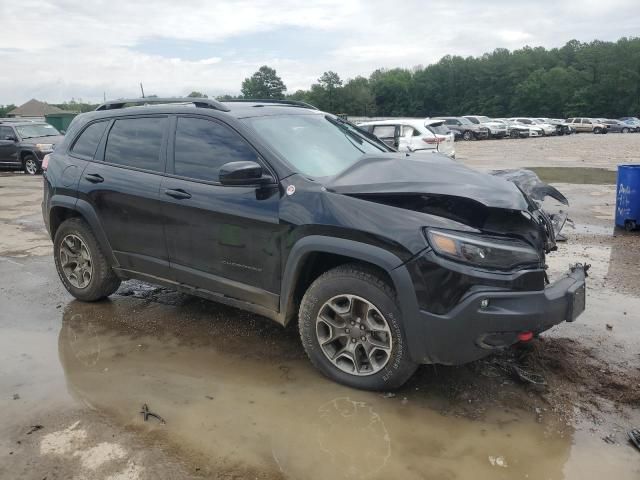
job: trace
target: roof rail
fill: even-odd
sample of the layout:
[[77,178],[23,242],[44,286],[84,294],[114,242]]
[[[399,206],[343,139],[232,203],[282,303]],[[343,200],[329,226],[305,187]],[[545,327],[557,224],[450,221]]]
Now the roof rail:
[[106,110],[121,109],[130,106],[140,106],[156,104],[186,103],[190,103],[199,108],[210,108],[226,112],[230,109],[216,100],[205,98],[181,97],[170,97],[168,98],[152,97],[147,98],[125,99],[114,100],[103,103],[96,108],[96,111]]
[[[316,110],[318,110],[318,108],[308,103],[300,101],[293,100],[277,99],[254,99],[244,98],[242,99],[232,99],[223,101],[223,103],[230,102],[228,103],[237,102],[253,103],[262,104],[271,104],[291,106]],[[255,106],[261,106],[260,104]]]

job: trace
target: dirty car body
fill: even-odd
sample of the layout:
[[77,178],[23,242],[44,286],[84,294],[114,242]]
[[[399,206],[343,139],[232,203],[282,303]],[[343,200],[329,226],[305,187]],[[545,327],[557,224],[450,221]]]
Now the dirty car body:
[[[387,336],[398,334],[391,356],[401,352],[413,364],[462,364],[490,354],[565,321],[573,321],[584,309],[585,269],[578,264],[550,285],[545,272],[545,255],[555,248],[553,225],[534,201],[512,181],[472,170],[437,153],[416,161],[410,153],[396,153],[369,133],[331,115],[304,105],[270,101],[207,103],[195,107],[176,104],[127,108],[104,106],[103,111],[77,116],[61,146],[51,155],[44,181],[43,215],[56,249],[60,230],[70,221],[84,221],[94,236],[108,265],[119,279],[142,279],[258,313],[285,325],[298,316],[302,305],[325,300],[309,294],[328,272],[348,265],[391,288],[400,313]],[[250,148],[252,161],[232,150],[216,150],[227,159],[211,182],[196,178],[200,171],[177,174],[179,129],[183,118],[195,118],[224,127]],[[109,143],[119,120],[162,117],[157,170],[146,170],[108,161]],[[392,371],[375,381],[375,363],[384,359],[382,352],[377,360],[353,368],[353,376],[345,375],[346,368],[337,361],[320,370],[337,381],[360,388],[380,389],[399,386],[402,381],[385,384]],[[74,141],[96,122],[105,122],[94,156],[73,155]],[[383,309],[372,300],[369,307]],[[64,284],[65,271],[58,270]],[[351,332],[351,341],[361,345]]]

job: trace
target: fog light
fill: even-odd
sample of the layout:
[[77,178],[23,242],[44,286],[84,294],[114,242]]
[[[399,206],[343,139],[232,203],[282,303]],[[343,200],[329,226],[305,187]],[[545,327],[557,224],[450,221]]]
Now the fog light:
[[480,305],[482,309],[484,309],[488,308],[489,304],[489,300],[487,299],[483,299]]
[[518,340],[521,342],[526,342],[530,341],[533,337],[533,332],[529,331],[524,331],[526,332],[520,332],[518,335]]

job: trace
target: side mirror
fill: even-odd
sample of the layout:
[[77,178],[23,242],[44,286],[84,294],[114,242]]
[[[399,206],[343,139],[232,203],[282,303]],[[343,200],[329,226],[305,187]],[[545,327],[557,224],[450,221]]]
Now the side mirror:
[[4,140],[15,142],[19,141],[18,140],[15,136],[11,135],[8,135],[4,137]]
[[263,176],[263,169],[261,165],[256,162],[250,161],[238,161],[226,163],[219,169],[219,180],[222,185],[252,185],[268,183],[272,180],[270,176]]

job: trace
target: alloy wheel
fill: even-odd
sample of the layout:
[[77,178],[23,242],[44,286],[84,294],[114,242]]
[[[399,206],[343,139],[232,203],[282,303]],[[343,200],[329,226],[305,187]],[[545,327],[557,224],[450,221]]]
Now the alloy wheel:
[[323,353],[328,360],[339,369],[347,373],[358,376],[363,376],[375,374],[385,367],[391,358],[392,346],[392,336],[388,322],[378,309],[366,299],[351,294],[344,294],[333,297],[323,304],[319,311],[316,321],[316,337]]
[[29,174],[34,176],[37,172],[38,168],[36,163],[34,159],[32,158],[27,158],[25,161],[25,171]]
[[93,270],[90,252],[84,241],[78,235],[72,234],[65,236],[60,245],[59,252],[59,259],[61,268],[66,278],[72,286],[81,289],[86,288],[89,284],[92,278]]

